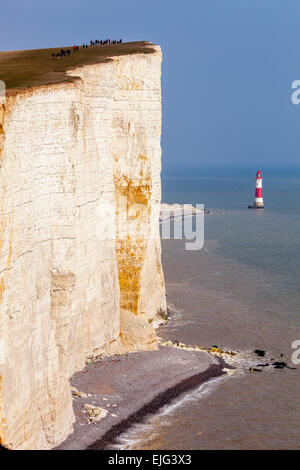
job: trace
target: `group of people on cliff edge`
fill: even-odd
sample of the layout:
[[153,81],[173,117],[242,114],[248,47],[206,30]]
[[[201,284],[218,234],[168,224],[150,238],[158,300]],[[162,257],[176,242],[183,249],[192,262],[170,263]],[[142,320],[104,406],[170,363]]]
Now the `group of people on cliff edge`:
[[[105,40],[98,40],[90,41],[90,46],[88,44],[84,43],[82,44],[82,48],[85,49],[89,47],[92,46],[105,45],[110,44],[108,45],[115,44],[120,44],[124,41],[121,39],[117,40],[107,39]],[[58,59],[59,60],[66,56],[69,56],[71,53],[71,49],[66,49],[66,50],[62,48],[61,51],[56,53],[54,51],[51,55],[53,60],[54,59]],[[73,52],[78,52],[79,50],[79,46],[77,45],[73,45]]]

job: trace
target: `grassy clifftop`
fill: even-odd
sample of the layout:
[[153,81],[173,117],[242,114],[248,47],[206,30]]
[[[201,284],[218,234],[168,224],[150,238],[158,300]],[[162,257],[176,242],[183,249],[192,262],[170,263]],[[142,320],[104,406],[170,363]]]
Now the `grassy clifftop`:
[[80,45],[79,52],[73,52],[72,46],[61,46],[65,49],[70,48],[71,52],[70,56],[65,56],[61,60],[53,59],[50,54],[60,52],[61,48],[42,49],[18,51],[0,52],[0,79],[6,83],[6,90],[24,88],[62,82],[72,80],[65,72],[75,67],[91,64],[101,63],[109,61],[109,57],[141,53],[152,53],[154,50],[149,42],[140,41],[118,44],[90,46],[85,50]]

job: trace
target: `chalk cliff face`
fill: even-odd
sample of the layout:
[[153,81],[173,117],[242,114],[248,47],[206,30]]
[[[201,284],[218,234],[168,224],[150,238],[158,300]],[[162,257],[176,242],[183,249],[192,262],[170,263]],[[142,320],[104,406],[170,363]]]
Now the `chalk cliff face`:
[[160,78],[161,53],[158,47],[151,54],[135,54],[117,57],[106,63],[81,67],[69,72],[78,78],[70,82],[24,90],[8,95],[0,117],[0,409],[0,443],[14,449],[47,449],[59,444],[72,430],[73,414],[69,377],[83,367],[87,358],[103,353],[157,347],[151,324],[166,309],[163,272],[161,266],[159,231],[161,99]]

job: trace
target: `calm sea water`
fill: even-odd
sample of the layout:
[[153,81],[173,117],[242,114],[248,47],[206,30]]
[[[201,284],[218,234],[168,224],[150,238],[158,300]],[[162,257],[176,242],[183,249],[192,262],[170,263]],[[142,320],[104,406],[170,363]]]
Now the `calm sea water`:
[[[265,211],[248,210],[247,205],[252,203],[255,183],[252,175],[234,173],[225,176],[175,177],[163,179],[163,203],[204,203],[206,208],[220,211],[215,215],[205,216],[205,246],[201,251],[185,251],[183,241],[173,240],[162,242],[163,260],[169,303],[175,313],[174,318],[157,332],[161,337],[204,346],[216,345],[249,353],[256,348],[265,349],[272,358],[279,359],[281,353],[290,362],[293,351],[291,345],[294,340],[300,340],[300,175],[293,171],[289,176],[274,172],[264,173],[264,187]],[[121,447],[137,449],[300,449],[300,366],[296,370],[267,368],[261,373],[249,373],[247,368],[230,377],[209,383],[179,399],[148,420],[144,425],[139,425],[121,438],[120,443]]]

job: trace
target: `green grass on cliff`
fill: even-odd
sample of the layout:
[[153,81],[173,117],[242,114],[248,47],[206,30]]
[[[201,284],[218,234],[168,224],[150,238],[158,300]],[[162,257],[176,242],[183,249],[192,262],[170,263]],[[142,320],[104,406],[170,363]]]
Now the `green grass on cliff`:
[[[143,42],[132,42],[119,44],[90,46],[84,50],[81,45],[78,52],[73,52],[72,46],[63,46],[58,48],[17,51],[0,52],[0,80],[4,81],[7,89],[27,88],[29,87],[69,81],[70,77],[64,72],[77,66],[107,62],[109,57],[140,53],[152,53],[151,43]],[[61,48],[72,50],[70,56],[66,56],[59,60],[52,58],[50,54],[60,52]]]

